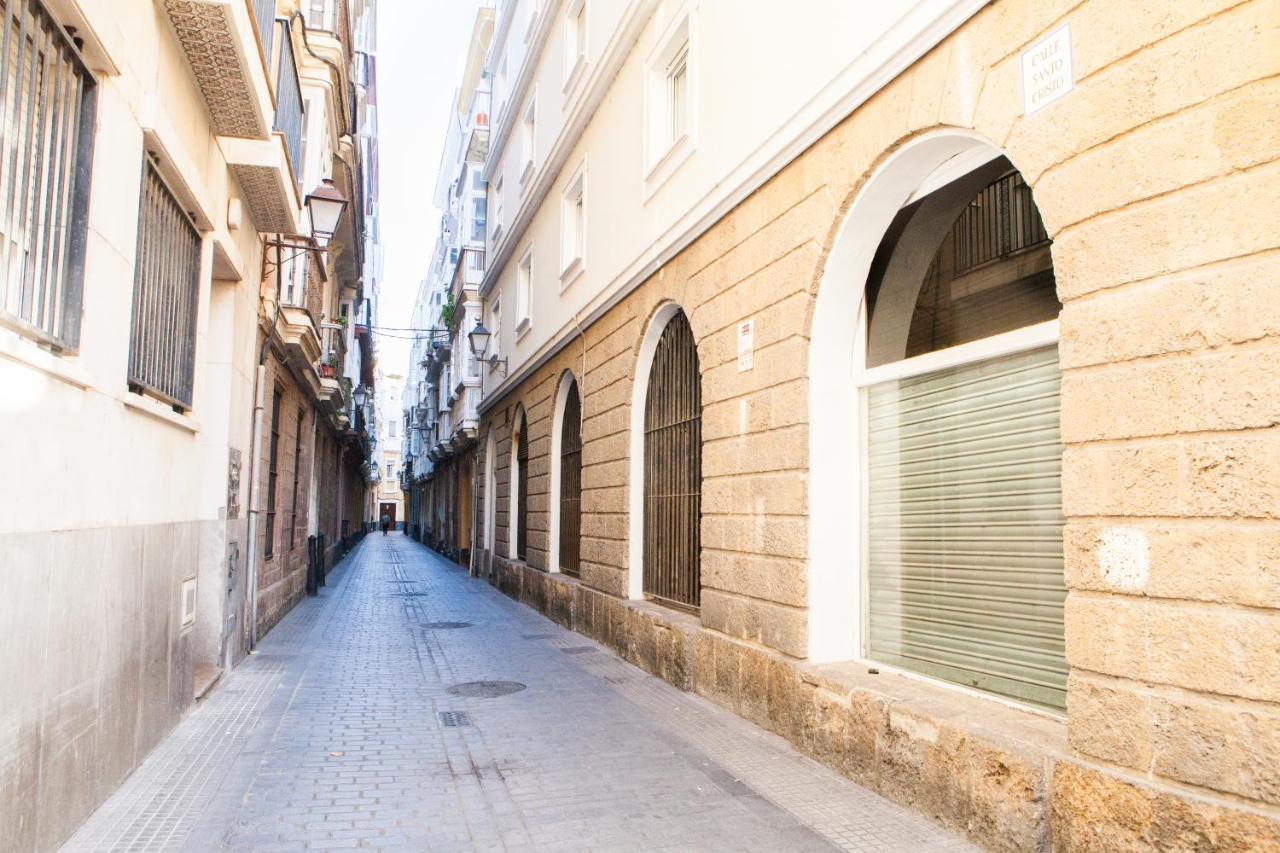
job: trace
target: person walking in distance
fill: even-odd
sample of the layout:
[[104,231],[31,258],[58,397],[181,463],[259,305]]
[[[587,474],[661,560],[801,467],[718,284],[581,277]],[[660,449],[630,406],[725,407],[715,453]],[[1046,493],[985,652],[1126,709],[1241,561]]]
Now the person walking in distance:
[[387,513],[383,513],[381,517],[381,523],[382,535],[387,536],[390,525],[390,517]]

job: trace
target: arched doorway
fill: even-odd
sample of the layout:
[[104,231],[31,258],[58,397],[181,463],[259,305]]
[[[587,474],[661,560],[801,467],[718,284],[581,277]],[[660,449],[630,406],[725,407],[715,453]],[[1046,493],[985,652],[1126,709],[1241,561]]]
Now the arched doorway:
[[639,581],[639,595],[680,609],[695,610],[700,606],[701,424],[700,370],[695,339],[686,315],[678,306],[667,304],[655,316],[642,347],[637,379],[639,395],[633,409],[632,473],[633,517],[632,592]]
[[[910,145],[871,179],[849,217],[863,233],[842,233],[833,249],[814,321],[812,397],[811,640],[817,657],[857,656],[1016,700],[1060,709],[1065,703],[1060,471],[1062,450],[1058,427],[1057,301],[1049,240],[1029,188],[1011,163],[992,148],[970,138],[941,134]],[[835,548],[844,551],[843,570],[831,559]],[[844,369],[837,388],[831,371]]]

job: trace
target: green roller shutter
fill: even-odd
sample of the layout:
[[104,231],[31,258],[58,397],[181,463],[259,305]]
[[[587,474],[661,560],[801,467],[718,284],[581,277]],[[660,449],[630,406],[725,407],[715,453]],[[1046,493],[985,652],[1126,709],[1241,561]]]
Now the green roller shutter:
[[1066,663],[1064,659],[1062,534],[1059,414],[1060,373],[1056,346],[879,384],[868,389],[869,651],[874,659],[927,675],[1044,706],[1065,708]]

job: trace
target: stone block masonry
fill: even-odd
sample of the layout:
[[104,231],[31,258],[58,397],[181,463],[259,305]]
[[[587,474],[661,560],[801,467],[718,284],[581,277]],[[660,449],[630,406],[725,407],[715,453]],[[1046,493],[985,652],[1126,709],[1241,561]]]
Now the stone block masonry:
[[[1165,850],[1280,850],[1280,669],[1280,606],[1274,525],[1280,511],[1280,405],[1275,377],[1280,325],[1273,285],[1280,257],[1280,138],[1274,106],[1280,59],[1280,4],[1263,0],[1116,5],[1105,2],[1001,0],[986,7],[774,176],[564,347],[487,404],[483,426],[496,438],[494,537],[475,564],[502,591],[608,646],[628,661],[755,721],[844,773],[994,849]],[[1030,185],[1049,234],[1060,301],[1062,469],[1068,682],[1066,716],[1045,715],[851,662],[818,667],[809,661],[815,569],[810,492],[814,411],[810,355],[818,297],[848,212],[887,161],[928,134],[982,138],[1005,154]],[[694,617],[629,599],[629,428],[637,362],[648,321],[668,301],[682,306],[695,333],[702,377],[701,611]],[[581,580],[545,573],[553,390],[566,369],[578,380],[583,404],[583,535]],[[1023,116],[1020,53],[1065,23],[1070,24],[1076,63],[1075,90],[1048,108]],[[529,411],[531,512],[528,564],[514,562],[508,546],[510,428],[517,404]],[[735,325],[750,318],[757,324],[753,370],[736,369]]]

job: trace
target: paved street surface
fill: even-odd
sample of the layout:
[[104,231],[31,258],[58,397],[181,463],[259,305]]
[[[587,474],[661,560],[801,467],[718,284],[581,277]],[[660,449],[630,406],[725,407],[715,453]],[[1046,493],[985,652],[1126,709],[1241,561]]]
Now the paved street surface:
[[630,666],[582,636],[562,629],[401,535],[373,535],[337,570],[322,595],[295,608],[240,667],[180,725],[63,849],[74,851],[171,850],[291,851],[304,849],[479,850],[905,850],[969,850],[963,841],[798,754],[784,741]]

